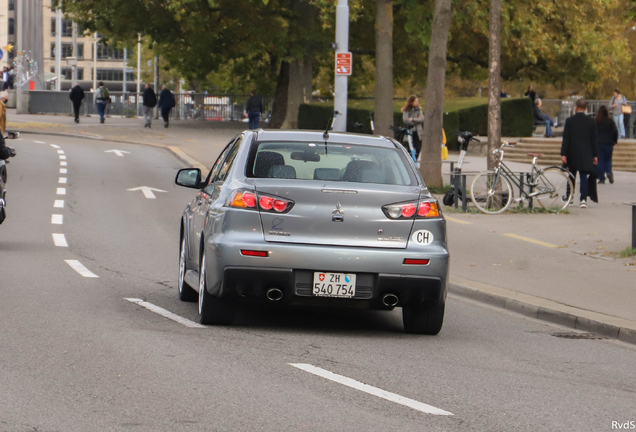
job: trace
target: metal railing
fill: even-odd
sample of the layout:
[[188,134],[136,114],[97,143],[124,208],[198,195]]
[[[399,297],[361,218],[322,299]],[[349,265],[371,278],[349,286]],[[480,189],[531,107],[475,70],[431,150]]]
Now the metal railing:
[[[224,121],[241,120],[245,118],[244,109],[249,95],[219,95],[187,93],[174,93],[176,106],[171,110],[171,117],[175,119],[194,119]],[[69,92],[45,91],[30,91],[29,96],[29,113],[46,114],[72,114],[72,105],[69,99]],[[107,104],[106,115],[133,117],[143,115],[143,95],[138,93],[109,92],[111,103]],[[93,93],[85,91],[85,98],[82,104],[81,111],[82,115],[97,115],[97,110],[93,98]],[[261,115],[261,120],[268,120],[271,114],[274,98],[266,95],[263,99],[263,111]]]
[[[558,118],[558,124],[563,125],[566,119],[574,114],[574,107],[575,103],[578,98],[571,98],[564,100],[556,100],[542,99],[543,104],[542,111],[548,114],[556,112],[555,116]],[[632,107],[632,114],[625,114],[624,119],[625,129],[627,137],[632,139],[636,137],[636,101],[628,101],[628,105]],[[587,113],[591,116],[595,116],[600,106],[604,105],[610,109],[609,100],[586,100],[587,104]]]

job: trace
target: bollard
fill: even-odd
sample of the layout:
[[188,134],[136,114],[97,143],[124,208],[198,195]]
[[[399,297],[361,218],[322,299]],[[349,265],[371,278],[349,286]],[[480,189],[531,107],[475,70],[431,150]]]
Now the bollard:
[[630,203],[623,203],[624,205],[628,205],[632,206],[632,235],[631,248],[636,249],[636,202],[632,202]]

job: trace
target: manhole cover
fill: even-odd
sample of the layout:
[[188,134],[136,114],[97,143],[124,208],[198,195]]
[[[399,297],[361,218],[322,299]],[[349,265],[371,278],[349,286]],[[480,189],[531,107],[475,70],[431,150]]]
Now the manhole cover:
[[576,339],[606,339],[606,338],[596,334],[592,333],[587,333],[567,332],[561,332],[557,333],[552,333],[552,336],[559,337],[559,338]]

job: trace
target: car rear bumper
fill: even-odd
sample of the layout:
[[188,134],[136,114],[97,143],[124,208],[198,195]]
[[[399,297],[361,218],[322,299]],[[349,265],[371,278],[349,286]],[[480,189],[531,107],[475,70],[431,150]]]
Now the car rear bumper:
[[[207,241],[208,255],[217,259],[207,259],[208,289],[211,294],[223,297],[234,297],[239,299],[267,301],[267,290],[278,287],[284,294],[280,302],[295,304],[322,304],[374,308],[385,307],[381,301],[385,294],[394,294],[399,298],[398,306],[445,301],[448,275],[449,255],[445,248],[437,247],[425,249],[421,247],[398,249],[345,247],[262,242],[258,244],[244,242],[228,243],[227,236],[222,243]],[[356,273],[356,296],[351,299],[317,297],[312,294],[313,272],[331,272]],[[241,250],[268,251],[268,257],[258,257],[242,256]],[[429,259],[429,265],[403,265],[405,259]]]

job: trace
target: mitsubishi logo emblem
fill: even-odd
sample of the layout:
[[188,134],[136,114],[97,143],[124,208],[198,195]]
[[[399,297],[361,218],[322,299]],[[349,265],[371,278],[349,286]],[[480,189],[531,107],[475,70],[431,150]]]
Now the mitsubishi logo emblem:
[[332,215],[345,215],[345,213],[342,209],[342,207],[340,203],[338,202],[336,206],[336,207],[332,213]]

